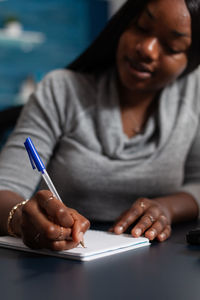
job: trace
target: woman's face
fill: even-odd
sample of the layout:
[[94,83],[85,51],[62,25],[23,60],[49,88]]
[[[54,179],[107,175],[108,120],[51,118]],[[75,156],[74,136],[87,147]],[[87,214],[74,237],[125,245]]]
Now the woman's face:
[[177,78],[185,69],[187,65],[187,56],[188,50],[191,44],[191,20],[190,15],[184,0],[151,0],[148,4],[140,16],[134,21],[130,25],[126,31],[120,37],[117,50],[117,68],[122,86],[131,91],[135,91],[144,93],[155,92],[159,90]]

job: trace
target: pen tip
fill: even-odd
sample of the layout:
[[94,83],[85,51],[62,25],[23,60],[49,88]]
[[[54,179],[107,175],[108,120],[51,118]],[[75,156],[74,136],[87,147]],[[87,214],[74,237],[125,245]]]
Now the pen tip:
[[86,248],[83,240],[80,242],[80,243],[83,248]]

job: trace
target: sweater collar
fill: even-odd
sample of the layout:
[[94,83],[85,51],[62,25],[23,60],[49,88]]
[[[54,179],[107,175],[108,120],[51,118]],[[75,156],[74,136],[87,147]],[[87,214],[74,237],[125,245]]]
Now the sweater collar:
[[100,78],[98,85],[97,108],[97,122],[99,137],[101,140],[102,152],[111,159],[128,160],[135,160],[136,164],[149,158],[156,154],[166,143],[173,129],[177,117],[179,101],[178,102],[177,84],[175,83],[164,89],[160,95],[157,113],[149,117],[142,133],[130,138],[129,138],[124,134],[122,124],[118,90],[115,70],[111,69]]

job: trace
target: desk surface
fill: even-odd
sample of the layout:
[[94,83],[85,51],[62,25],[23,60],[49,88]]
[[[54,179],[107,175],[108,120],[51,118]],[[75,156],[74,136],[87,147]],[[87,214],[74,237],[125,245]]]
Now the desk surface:
[[185,233],[197,225],[193,223],[188,223],[181,226],[179,225],[174,228],[172,236],[169,240],[163,243],[154,242],[151,246],[112,256],[89,262],[84,263],[57,258],[26,253],[4,249],[0,249],[0,300],[11,300],[53,299],[58,300],[62,299],[85,300],[109,300],[128,299],[141,300],[145,299],[164,300],[200,300],[200,246],[188,246],[185,241]]

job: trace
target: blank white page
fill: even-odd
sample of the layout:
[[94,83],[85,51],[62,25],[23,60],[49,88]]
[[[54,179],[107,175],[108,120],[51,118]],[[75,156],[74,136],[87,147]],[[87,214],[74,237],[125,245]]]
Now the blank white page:
[[112,233],[102,231],[92,230],[88,230],[84,236],[84,242],[86,247],[84,248],[80,245],[73,249],[58,252],[54,251],[44,250],[35,250],[31,249],[24,245],[21,239],[15,238],[8,236],[4,237],[0,237],[0,246],[3,247],[30,252],[48,255],[56,256],[84,261],[87,261],[119,253],[145,246],[150,245],[149,240],[144,237],[134,238],[130,235],[126,234],[116,235]]

